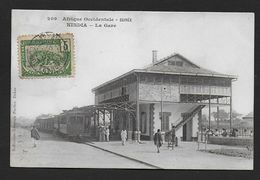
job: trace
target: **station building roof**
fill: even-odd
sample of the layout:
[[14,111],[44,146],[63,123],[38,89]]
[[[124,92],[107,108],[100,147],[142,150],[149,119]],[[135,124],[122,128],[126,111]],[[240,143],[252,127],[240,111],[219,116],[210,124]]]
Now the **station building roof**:
[[225,74],[210,70],[201,67],[197,65],[183,56],[177,53],[170,55],[154,63],[149,65],[142,69],[134,69],[124,74],[104,83],[92,89],[92,91],[95,91],[100,88],[115,81],[134,73],[145,73],[164,74],[187,75],[192,76],[198,76],[215,77],[228,78],[233,79],[237,79],[237,76]]

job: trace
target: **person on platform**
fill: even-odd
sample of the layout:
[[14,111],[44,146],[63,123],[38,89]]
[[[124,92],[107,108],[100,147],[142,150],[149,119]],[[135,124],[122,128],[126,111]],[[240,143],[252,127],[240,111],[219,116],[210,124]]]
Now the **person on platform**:
[[31,137],[33,140],[33,145],[34,143],[33,147],[36,147],[36,141],[40,139],[40,136],[38,131],[36,127],[34,125],[31,131]]
[[121,135],[122,145],[126,145],[125,144],[127,137],[127,131],[125,129],[121,131]]
[[102,126],[99,125],[98,128],[99,141],[101,142],[102,140]]
[[159,128],[157,131],[157,133],[155,133],[154,138],[154,144],[156,145],[157,149],[157,153],[160,153],[159,147],[160,148],[162,144],[162,138],[161,133]]
[[106,127],[104,125],[102,128],[102,142],[106,141]]
[[106,129],[106,139],[108,143],[109,141],[109,139],[110,131],[108,126]]
[[222,136],[224,137],[228,137],[226,136],[228,135],[226,129],[223,128]]
[[176,131],[175,126],[172,126],[171,135],[171,136],[172,149],[174,149],[174,146],[177,146],[176,139]]

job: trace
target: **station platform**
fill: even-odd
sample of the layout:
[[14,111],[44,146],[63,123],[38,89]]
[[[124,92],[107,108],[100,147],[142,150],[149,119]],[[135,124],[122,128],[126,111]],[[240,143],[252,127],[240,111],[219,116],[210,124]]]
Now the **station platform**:
[[[197,142],[188,142],[180,141],[178,147],[174,147],[174,149],[168,148],[167,143],[164,143],[160,149],[160,153],[157,153],[156,147],[152,141],[143,141],[140,143],[133,141],[127,141],[125,145],[122,145],[121,141],[112,141],[108,142],[91,142],[85,143],[92,146],[127,158],[152,165],[156,168],[167,169],[231,169],[253,169],[253,159],[250,159],[242,157],[234,157],[230,156],[211,153],[206,152],[202,150],[198,150]],[[240,147],[220,145],[207,144],[207,149],[243,149]]]

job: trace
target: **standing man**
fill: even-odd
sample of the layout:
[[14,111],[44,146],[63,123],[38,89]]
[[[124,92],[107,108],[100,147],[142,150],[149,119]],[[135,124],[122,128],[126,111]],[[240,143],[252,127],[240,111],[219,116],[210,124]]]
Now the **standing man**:
[[157,133],[155,133],[154,138],[154,144],[156,145],[157,149],[157,153],[160,153],[159,147],[160,148],[162,144],[162,137],[160,132],[160,128],[159,130],[158,128]]
[[33,138],[33,139],[34,146],[32,147],[36,147],[36,140],[39,140],[40,138],[40,137],[39,133],[37,129],[33,124],[33,127],[31,131],[31,138]]
[[109,139],[110,131],[108,126],[106,129],[106,139],[108,143],[109,141]]
[[102,128],[102,142],[106,141],[106,127],[104,125]]
[[98,126],[99,140],[101,143],[102,139],[102,129],[101,125],[99,126]]
[[124,146],[126,141],[127,135],[127,131],[126,130],[122,130],[121,133],[122,146],[123,144]]

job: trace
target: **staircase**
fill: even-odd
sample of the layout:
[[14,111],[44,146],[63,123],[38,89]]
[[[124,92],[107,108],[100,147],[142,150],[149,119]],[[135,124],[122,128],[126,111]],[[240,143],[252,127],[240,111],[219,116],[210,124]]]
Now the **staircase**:
[[[180,128],[185,124],[191,120],[192,120],[192,119],[199,111],[205,107],[205,105],[198,105],[191,109],[187,112],[181,114],[182,117],[177,120],[175,124],[173,124],[175,127],[175,131],[176,131]],[[169,137],[171,133],[171,130],[165,133],[166,137],[166,139],[167,139],[171,138]]]
[[179,119],[179,121],[178,119],[174,125],[176,130],[176,131],[189,121],[202,109],[206,106],[204,105],[198,105],[200,106],[195,106],[197,107],[193,108],[187,112],[183,113],[182,114],[182,118]]

